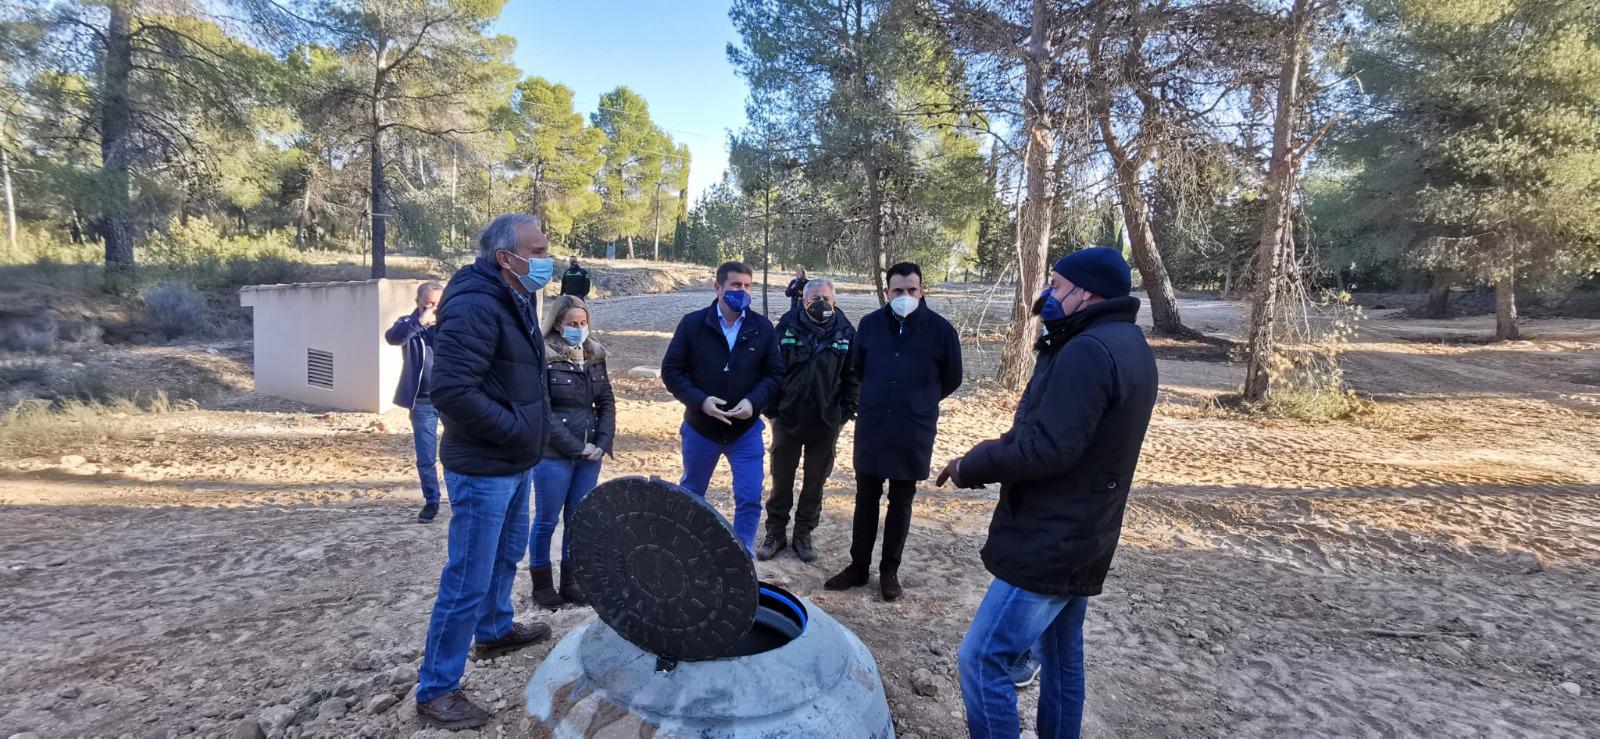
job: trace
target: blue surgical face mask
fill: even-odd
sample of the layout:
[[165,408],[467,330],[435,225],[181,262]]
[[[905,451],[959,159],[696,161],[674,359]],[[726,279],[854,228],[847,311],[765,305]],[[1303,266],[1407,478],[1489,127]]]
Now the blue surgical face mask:
[[737,312],[744,311],[748,306],[750,301],[750,297],[749,293],[743,290],[730,289],[725,291],[723,295],[723,301],[727,304],[729,308]]
[[907,295],[902,295],[891,299],[890,304],[891,310],[902,319],[908,316],[918,308],[920,302],[917,298]]
[[579,346],[585,341],[590,330],[586,327],[580,327],[564,326],[562,332],[563,338],[567,344],[574,346]]
[[528,266],[527,273],[523,275],[515,275],[522,286],[530,292],[536,292],[542,289],[550,280],[553,270],[553,260],[549,258],[543,258],[525,259],[514,253],[507,251],[508,255],[525,262]]
[[1041,302],[1040,311],[1041,318],[1045,321],[1059,320],[1067,316],[1062,301],[1072,296],[1078,288],[1073,287],[1061,301],[1053,297],[1053,287],[1046,287],[1040,297]]

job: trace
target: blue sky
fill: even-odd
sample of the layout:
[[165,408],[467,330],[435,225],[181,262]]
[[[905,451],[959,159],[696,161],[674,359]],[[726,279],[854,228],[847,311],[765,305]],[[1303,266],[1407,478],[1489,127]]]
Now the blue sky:
[[574,89],[576,109],[587,115],[593,112],[600,95],[624,83],[648,100],[653,120],[691,150],[690,199],[694,200],[720,178],[726,166],[726,132],[742,127],[747,88],[726,59],[726,45],[736,39],[725,0],[509,0],[494,31],[517,39],[515,61],[525,75],[541,76]]

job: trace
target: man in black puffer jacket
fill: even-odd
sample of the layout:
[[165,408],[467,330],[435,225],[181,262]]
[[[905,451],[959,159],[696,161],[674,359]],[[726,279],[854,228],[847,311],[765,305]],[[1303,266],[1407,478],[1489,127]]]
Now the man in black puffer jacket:
[[794,500],[795,473],[803,455],[804,475],[798,506],[794,512],[794,551],[801,560],[810,563],[818,557],[811,543],[811,534],[820,523],[823,487],[834,467],[837,439],[844,423],[855,416],[861,386],[851,361],[851,347],[856,331],[847,318],[837,309],[832,281],[814,278],[804,285],[802,309],[789,311],[778,323],[779,350],[785,367],[784,379],[764,414],[774,421],[771,455],[771,490],[767,503],[767,535],[757,553],[759,560],[768,560],[787,547],[787,527]]
[[1014,668],[1034,648],[1042,664],[1037,730],[1040,737],[1078,737],[1084,698],[1082,630],[1088,596],[1099,595],[1118,543],[1127,496],[1157,395],[1158,381],[1155,359],[1135,321],[1140,303],[1130,295],[1131,271],[1119,251],[1093,247],[1064,256],[1052,269],[1051,283],[1034,306],[1044,323],[1035,370],[1017,408],[1012,428],[998,439],[983,442],[946,466],[938,481],[952,480],[960,488],[999,482],[1002,487],[981,559],[995,579],[981,604],[959,652],[960,680],[972,737],[1014,737],[1019,734]]
[[508,214],[495,219],[481,236],[477,260],[453,275],[440,303],[434,343],[435,354],[427,386],[445,427],[441,452],[451,509],[446,560],[430,622],[416,696],[418,718],[425,723],[452,730],[484,725],[491,715],[468,700],[459,688],[470,646],[475,640],[478,659],[489,659],[530,645],[549,636],[548,625],[515,623],[510,593],[529,533],[529,506],[532,469],[544,454],[550,410],[545,381],[545,353],[537,313],[538,291],[548,282],[553,268],[539,218]]
[[725,455],[729,461],[735,505],[734,530],[751,554],[760,520],[764,454],[763,429],[757,411],[766,407],[782,378],[783,367],[772,325],[764,316],[748,310],[754,270],[742,263],[729,262],[719,266],[716,276],[717,297],[712,306],[686,314],[677,326],[661,364],[663,384],[685,406],[684,423],[680,430],[684,471],[680,485],[704,498],[717,462]]

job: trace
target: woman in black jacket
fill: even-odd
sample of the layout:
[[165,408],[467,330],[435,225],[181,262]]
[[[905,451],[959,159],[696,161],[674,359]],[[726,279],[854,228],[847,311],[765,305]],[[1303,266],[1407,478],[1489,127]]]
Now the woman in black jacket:
[[553,584],[550,549],[554,531],[562,518],[569,520],[579,501],[597,484],[603,455],[611,453],[615,431],[615,401],[605,365],[606,352],[603,346],[589,335],[590,317],[587,305],[576,296],[562,295],[553,300],[548,310],[543,333],[546,347],[548,394],[550,400],[549,437],[541,462],[534,469],[534,515],[529,544],[529,558],[535,602],[550,609],[565,603],[585,603],[569,563],[567,540],[563,534],[559,592]]

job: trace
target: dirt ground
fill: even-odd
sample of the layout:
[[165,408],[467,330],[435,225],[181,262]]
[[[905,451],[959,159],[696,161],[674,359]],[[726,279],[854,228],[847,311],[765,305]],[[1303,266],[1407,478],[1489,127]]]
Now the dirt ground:
[[[1600,577],[1600,321],[1529,321],[1528,341],[1485,346],[1493,318],[1409,322],[1380,312],[1365,324],[1347,363],[1351,384],[1378,401],[1371,415],[1329,424],[1244,419],[1203,401],[1238,384],[1241,370],[1204,345],[1161,348],[1164,396],[1149,433],[1114,570],[1089,612],[1087,733],[1091,736],[1482,735],[1592,736],[1600,721]],[[233,390],[187,412],[107,414],[11,437],[0,448],[0,625],[11,646],[0,668],[0,736],[250,736],[258,724],[277,737],[420,736],[410,698],[445,542],[445,525],[412,523],[419,501],[405,416],[315,412]],[[816,542],[823,559],[807,566],[788,554],[758,567],[762,577],[800,592],[855,631],[876,655],[900,736],[964,736],[954,653],[989,579],[978,558],[995,492],[921,489],[903,573],[907,597],[885,605],[871,588],[831,594],[820,583],[844,563],[853,498],[847,429]],[[679,315],[710,302],[709,291],[597,299],[596,334],[611,347],[623,431],[605,475],[676,475],[679,409],[655,380],[624,378],[630,366],[656,365]],[[934,459],[944,460],[1005,429],[1013,399],[978,379],[993,374],[1002,294],[952,286],[930,302],[964,329],[970,382],[945,407]],[[468,668],[465,687],[497,712],[481,736],[543,736],[523,713],[522,688],[551,643]],[[150,350],[202,365],[220,387],[248,389],[248,346],[224,344]],[[1187,322],[1216,336],[1238,336],[1241,305],[1196,300],[1183,305]],[[591,615],[571,607],[542,617],[561,635]],[[841,302],[852,317],[876,306],[869,293],[848,291]],[[910,676],[921,667],[933,673],[936,696],[915,694]],[[712,501],[730,511],[727,475],[714,479]],[[1031,725],[1035,690],[1021,693],[1025,725]],[[527,608],[525,579],[515,597]]]

